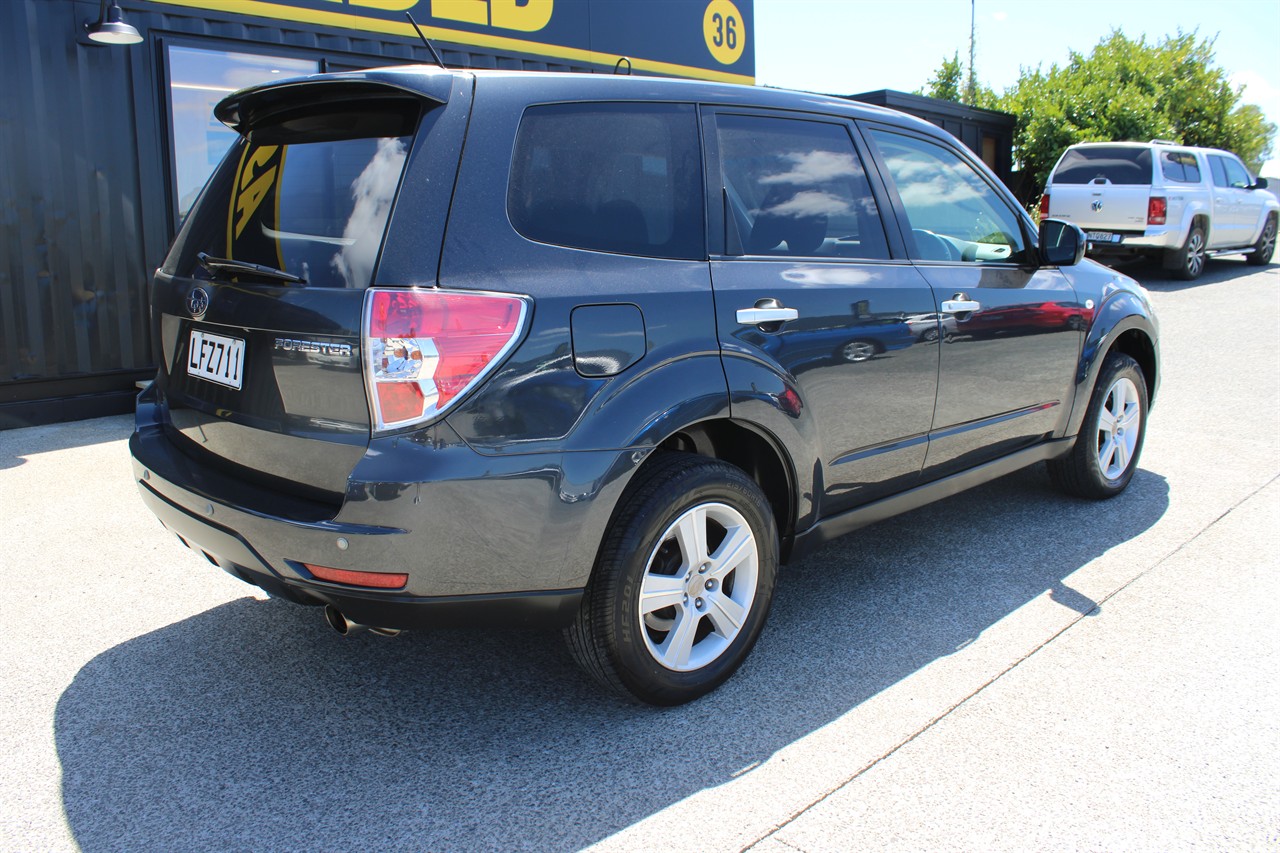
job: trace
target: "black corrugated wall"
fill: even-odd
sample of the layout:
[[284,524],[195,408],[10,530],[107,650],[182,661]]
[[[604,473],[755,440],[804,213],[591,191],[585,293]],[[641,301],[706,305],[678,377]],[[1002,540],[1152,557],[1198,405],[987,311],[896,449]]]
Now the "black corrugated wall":
[[[167,40],[213,49],[253,52],[262,49],[324,61],[329,69],[430,60],[424,47],[405,40],[366,38],[260,19],[227,17],[137,0],[122,0],[129,21],[145,38],[134,46],[97,45],[84,38],[83,23],[98,17],[98,0],[0,0],[0,231],[0,428],[130,410],[134,383],[154,372],[148,317],[149,275],[163,258],[174,230],[164,57]],[[443,45],[446,63],[459,66],[571,70],[528,57],[490,55]]]

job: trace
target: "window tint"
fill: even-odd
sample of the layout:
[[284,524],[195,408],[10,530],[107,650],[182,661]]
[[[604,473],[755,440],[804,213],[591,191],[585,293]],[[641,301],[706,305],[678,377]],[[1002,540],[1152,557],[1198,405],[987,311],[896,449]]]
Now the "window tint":
[[717,130],[728,216],[745,253],[886,259],[890,256],[876,204],[846,127],[834,124],[768,117],[718,114]]
[[1222,157],[1226,172],[1227,180],[1230,186],[1238,188],[1248,188],[1253,183],[1247,171],[1240,162],[1231,157]]
[[252,129],[253,142],[240,138],[219,167],[175,246],[180,273],[205,276],[195,261],[198,252],[284,270],[305,279],[310,287],[368,288],[412,139],[420,107],[408,103],[397,105],[331,105],[296,122]]
[[995,262],[1020,260],[1025,248],[1018,217],[972,166],[949,148],[920,139],[872,129],[871,135],[880,151],[900,196],[912,230],[911,237],[915,247],[914,257],[924,260],[975,262]]
[[517,134],[507,204],[511,222],[522,235],[536,241],[591,250],[658,257],[692,259],[705,258],[701,169],[695,110],[692,105],[599,103],[534,106],[526,110]]
[[1190,183],[1199,183],[1201,179],[1199,166],[1194,155],[1188,152],[1163,152],[1161,159],[1162,171],[1166,179],[1177,182]]
[[1087,184],[1097,179],[1115,184],[1150,185],[1152,177],[1151,152],[1148,148],[1112,146],[1069,148],[1056,168],[1051,180],[1058,184]]
[[1213,182],[1215,186],[1222,187],[1226,187],[1230,186],[1225,167],[1224,158],[1218,155],[1208,155]]

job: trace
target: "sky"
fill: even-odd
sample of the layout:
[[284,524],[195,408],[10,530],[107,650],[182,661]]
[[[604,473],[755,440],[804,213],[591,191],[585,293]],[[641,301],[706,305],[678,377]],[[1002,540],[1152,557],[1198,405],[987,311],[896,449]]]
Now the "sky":
[[[1280,0],[973,0],[977,30],[975,67],[979,81],[999,92],[1015,83],[1022,67],[1065,65],[1071,50],[1086,54],[1115,28],[1132,38],[1145,35],[1149,44],[1180,30],[1214,38],[1215,64],[1225,71],[1234,84],[1246,86],[1241,102],[1258,104],[1270,121],[1280,127]],[[885,88],[911,92],[926,85],[943,60],[958,51],[966,65],[969,51],[971,0],[754,0],[756,84],[846,95]],[[1280,132],[1261,174],[1280,177]]]

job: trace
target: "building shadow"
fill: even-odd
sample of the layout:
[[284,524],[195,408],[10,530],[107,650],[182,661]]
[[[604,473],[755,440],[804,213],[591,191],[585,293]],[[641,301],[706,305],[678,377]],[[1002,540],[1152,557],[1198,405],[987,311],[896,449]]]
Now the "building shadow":
[[1040,466],[861,531],[782,571],[770,623],[744,669],[720,690],[685,707],[654,710],[604,696],[576,669],[555,632],[454,630],[344,639],[323,630],[319,611],[272,600],[239,599],[111,648],[85,665],[59,699],[54,720],[66,820],[80,849],[320,849],[324,847],[568,851],[599,841],[697,792],[724,783],[931,663],[971,643],[989,627],[1049,589],[1057,603],[1082,614],[1097,606],[1062,580],[1088,562],[1153,526],[1169,505],[1165,479],[1141,469],[1125,494],[1102,505],[1057,496]]
[[134,427],[134,417],[130,414],[40,426],[11,429],[0,429],[0,470],[18,467],[30,456],[77,447],[85,447],[108,442],[128,439]]

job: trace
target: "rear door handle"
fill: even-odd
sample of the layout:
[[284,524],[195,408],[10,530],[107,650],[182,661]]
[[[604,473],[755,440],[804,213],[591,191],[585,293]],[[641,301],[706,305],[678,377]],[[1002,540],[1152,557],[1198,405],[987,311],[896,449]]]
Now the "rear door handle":
[[737,322],[744,325],[758,325],[766,323],[784,322],[798,319],[798,310],[791,308],[752,308],[750,309],[739,309],[736,313]]
[[796,309],[783,307],[778,300],[770,298],[758,300],[753,308],[737,309],[736,317],[738,324],[759,326],[764,324],[788,322],[798,318],[799,314]]
[[[945,301],[941,302],[941,309],[943,313],[954,313],[971,312],[981,310],[980,302],[968,300],[967,298],[958,298],[953,300]],[[962,294],[957,294],[957,297],[962,297]]]

